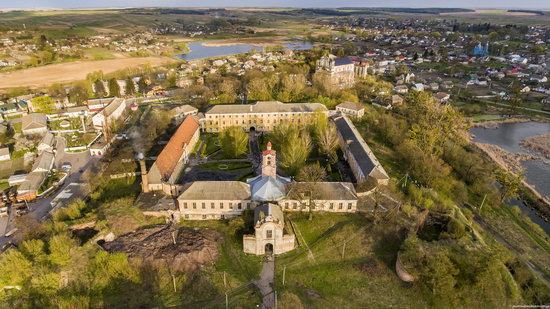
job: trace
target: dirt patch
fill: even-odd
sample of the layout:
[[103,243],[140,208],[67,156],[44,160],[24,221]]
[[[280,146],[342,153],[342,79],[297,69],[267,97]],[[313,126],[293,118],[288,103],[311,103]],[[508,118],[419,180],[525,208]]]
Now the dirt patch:
[[382,265],[381,264],[377,259],[373,258],[369,258],[369,259],[362,263],[356,264],[355,263],[354,268],[369,275],[369,276],[373,276],[380,275],[383,271]]
[[41,87],[48,86],[54,83],[67,83],[82,80],[84,80],[89,73],[101,70],[107,74],[126,68],[148,64],[154,67],[173,61],[171,58],[163,57],[138,57],[132,58],[92,61],[81,61],[49,65],[0,74],[0,89],[28,86],[29,87]]
[[204,229],[194,229],[169,225],[160,225],[155,227],[139,229],[133,232],[120,236],[116,240],[102,244],[103,248],[110,252],[124,252],[131,258],[139,258],[154,265],[164,266],[170,265],[171,269],[178,271],[193,271],[205,265],[213,263],[218,257],[219,253],[217,248],[223,237],[216,231]]
[[545,134],[529,137],[521,141],[521,145],[542,155],[545,159],[550,160],[550,132]]

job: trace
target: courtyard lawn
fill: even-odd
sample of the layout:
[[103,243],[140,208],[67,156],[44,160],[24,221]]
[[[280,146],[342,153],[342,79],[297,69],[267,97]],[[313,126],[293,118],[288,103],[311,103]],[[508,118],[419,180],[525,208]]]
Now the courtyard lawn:
[[[387,222],[374,225],[360,214],[324,214],[316,213],[310,222],[307,213],[293,213],[286,216],[294,223],[297,239],[302,246],[293,251],[282,255],[276,258],[276,288],[280,296],[298,298],[305,308],[373,308],[390,306],[416,308],[428,306],[425,300],[430,297],[422,297],[423,292],[415,285],[410,286],[400,281],[394,272],[396,256],[402,240],[395,224]],[[285,268],[285,286],[282,285],[283,272]],[[345,241],[345,257],[342,256]]]
[[63,134],[63,137],[65,137],[67,143],[66,147],[73,147],[86,146],[90,143],[97,137],[96,133],[88,133],[72,132],[74,133]]
[[50,130],[56,131],[61,130],[81,130],[82,128],[82,123],[80,118],[67,118],[69,119],[65,119],[53,120],[49,122],[49,126]]
[[234,162],[220,163],[215,162],[211,163],[207,163],[199,165],[198,168],[205,170],[218,171],[230,171],[234,172],[249,169],[251,169],[251,163],[247,162]]
[[221,145],[219,141],[218,136],[217,134],[209,133],[203,135],[203,147],[200,151],[200,155],[206,157],[210,156],[211,155],[220,150],[221,150]]

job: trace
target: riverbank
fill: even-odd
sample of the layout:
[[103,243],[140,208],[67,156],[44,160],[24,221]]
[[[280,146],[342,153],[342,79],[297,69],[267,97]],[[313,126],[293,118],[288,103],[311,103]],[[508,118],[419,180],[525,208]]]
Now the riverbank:
[[[503,169],[514,174],[522,173],[523,169],[521,162],[527,160],[539,160],[543,158],[531,154],[517,153],[511,153],[495,145],[473,142],[473,144],[481,150],[498,165]],[[528,192],[528,196],[530,200],[529,206],[535,208],[540,216],[546,220],[550,219],[550,200],[546,198],[541,194],[531,185],[524,180],[522,180],[522,184]]]
[[498,128],[501,124],[512,123],[517,123],[528,122],[532,120],[530,118],[518,117],[512,117],[510,118],[502,118],[498,120],[493,120],[477,122],[474,123],[474,127],[484,128],[489,129],[494,129]]
[[527,138],[521,141],[520,145],[529,149],[544,157],[546,160],[550,160],[550,133],[545,133],[547,134],[538,135]]

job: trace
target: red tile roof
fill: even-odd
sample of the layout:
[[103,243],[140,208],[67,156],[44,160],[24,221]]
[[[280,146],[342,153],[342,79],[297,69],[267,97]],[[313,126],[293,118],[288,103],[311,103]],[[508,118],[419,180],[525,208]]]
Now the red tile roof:
[[178,128],[158,157],[156,161],[156,164],[163,179],[169,179],[182,155],[183,155],[184,149],[191,141],[195,133],[199,128],[199,123],[194,117],[188,116]]

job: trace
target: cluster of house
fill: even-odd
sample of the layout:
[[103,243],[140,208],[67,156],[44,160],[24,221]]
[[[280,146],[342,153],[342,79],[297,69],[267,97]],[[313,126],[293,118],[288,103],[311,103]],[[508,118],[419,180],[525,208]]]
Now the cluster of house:
[[[358,196],[353,183],[343,182],[326,182],[310,183],[296,182],[277,174],[277,154],[269,142],[262,154],[261,174],[245,181],[197,181],[179,184],[178,179],[199,139],[200,132],[218,132],[229,126],[238,126],[247,131],[271,131],[276,124],[283,123],[304,124],[318,113],[329,114],[325,106],[318,103],[283,103],[275,101],[267,101],[246,105],[217,105],[202,115],[190,110],[185,118],[148,171],[144,160],[140,161],[143,192],[160,191],[177,199],[177,210],[171,215],[186,220],[224,219],[238,216],[247,209],[255,209],[256,234],[244,236],[244,250],[249,253],[262,254],[268,249],[276,253],[282,253],[294,248],[294,239],[292,235],[283,235],[284,226],[283,211],[301,211],[306,210],[336,212],[355,212],[357,208]],[[379,184],[388,184],[389,177],[349,118],[362,117],[365,111],[359,104],[343,103],[337,107],[336,111],[330,111],[330,117],[335,124],[340,146],[357,182],[362,183],[370,179]]]
[[[87,144],[71,148],[68,143],[64,143],[62,152],[69,150],[89,150],[92,156],[101,156],[106,153],[114,137],[109,130],[109,125],[124,116],[129,109],[138,107],[133,101],[120,98],[90,99],[80,106],[72,105],[56,110],[49,114],[34,112],[33,102],[30,97],[21,97],[17,100],[0,105],[4,121],[13,125],[13,121],[21,121],[21,132],[16,135],[28,136],[32,141],[39,137],[40,142],[32,147],[16,143],[11,151],[20,151],[19,147],[26,147],[28,151],[25,155],[25,162],[34,162],[28,174],[20,174],[11,176],[8,181],[10,186],[18,186],[18,200],[33,200],[40,195],[42,186],[52,173],[57,151],[57,136],[75,133],[93,133],[96,137],[90,141],[82,142]],[[0,162],[12,160],[9,147],[0,148]],[[74,128],[71,123],[78,124]]]

